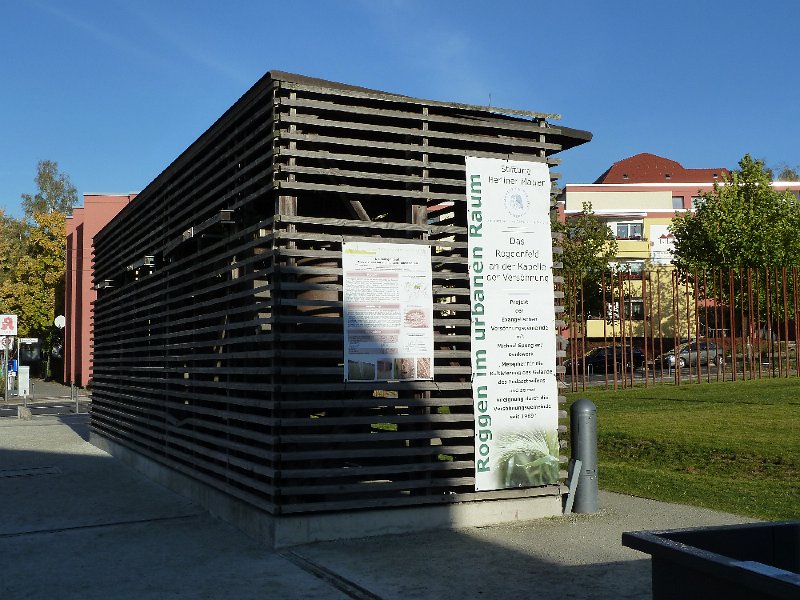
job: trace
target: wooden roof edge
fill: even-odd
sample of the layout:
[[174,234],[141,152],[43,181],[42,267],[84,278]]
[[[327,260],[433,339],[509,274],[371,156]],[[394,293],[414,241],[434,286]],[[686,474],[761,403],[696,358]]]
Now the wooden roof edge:
[[561,120],[561,115],[554,113],[545,113],[527,110],[463,103],[423,99],[414,97],[357,86],[276,70],[272,70],[268,74],[272,80],[320,90],[337,90],[364,97],[380,100],[396,100],[423,105],[491,113],[500,115],[515,116],[523,116],[540,119],[546,119]]
[[593,134],[588,131],[557,125],[547,122],[548,119],[559,120],[563,117],[555,113],[544,113],[526,110],[453,102],[428,100],[347,84],[276,70],[271,70],[266,74],[272,81],[308,89],[317,90],[321,92],[336,90],[352,96],[389,101],[402,101],[420,105],[471,111],[515,118],[526,117],[545,120],[545,126],[552,129],[551,135],[556,137],[563,150],[575,147],[591,141]]
[[[433,106],[486,113],[513,118],[526,117],[541,119],[561,119],[560,115],[523,110],[419,99],[408,96],[360,87],[272,69],[263,75],[196,139],[156,176],[138,195],[144,199],[167,180],[172,173],[194,157],[199,150],[213,141],[215,135],[226,122],[236,117],[240,110],[276,84],[284,83],[322,90],[337,90],[356,96],[389,101],[394,100],[414,103],[424,106]],[[545,123],[546,127],[552,128],[553,141],[563,147],[557,152],[581,145],[592,139],[591,132]],[[104,229],[112,230],[123,216],[136,209],[137,202],[131,202],[119,212]],[[98,235],[101,240],[103,236],[102,230]]]

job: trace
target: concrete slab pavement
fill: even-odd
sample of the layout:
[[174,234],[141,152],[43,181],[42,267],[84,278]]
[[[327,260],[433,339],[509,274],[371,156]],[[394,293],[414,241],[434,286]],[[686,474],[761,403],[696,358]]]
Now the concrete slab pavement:
[[[71,393],[71,389],[69,385],[65,385],[56,381],[33,378],[31,382],[30,396],[28,398],[29,401],[63,400],[69,400]],[[90,397],[90,392],[83,388],[77,388],[78,395],[82,399]],[[18,402],[21,398],[13,395],[9,397],[9,402]]]
[[622,599],[651,598],[651,573],[649,556],[621,546],[621,534],[625,531],[664,529],[747,522],[751,520],[730,514],[601,492],[599,513],[589,515],[568,515],[554,518],[462,530],[321,543],[295,548],[291,551],[312,565],[318,566],[347,580],[356,582],[382,600],[404,600],[438,598],[487,598]]
[[97,599],[229,598],[260,599],[349,598],[345,594],[282,557],[264,549],[237,530],[213,518],[188,501],[128,469],[87,442],[88,432],[86,415],[66,417],[38,417],[31,421],[0,419],[0,596],[3,600],[68,598]]
[[0,394],[0,417],[8,417],[12,413],[16,414],[18,406],[34,406],[35,412],[53,414],[67,412],[58,408],[75,407],[75,398],[72,393],[77,394],[78,403],[77,412],[87,412],[91,397],[90,391],[82,388],[72,389],[68,386],[55,381],[47,381],[40,379],[32,379],[30,383],[30,394],[26,396],[19,396],[14,392],[10,390],[7,402],[2,394]]
[[392,600],[532,597],[617,599],[650,597],[650,557],[621,546],[622,531],[737,523],[749,521],[734,515],[601,492],[599,513],[476,528],[319,543],[276,552],[266,550],[235,529],[207,515],[195,505],[135,473],[88,442],[86,415],[35,418],[31,422],[0,418],[0,598],[7,600],[43,598],[236,598],[325,599],[352,598]]

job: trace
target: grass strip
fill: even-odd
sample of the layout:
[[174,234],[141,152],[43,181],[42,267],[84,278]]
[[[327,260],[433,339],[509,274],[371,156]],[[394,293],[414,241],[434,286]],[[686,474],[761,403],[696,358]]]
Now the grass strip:
[[597,407],[599,470],[599,484],[603,489],[670,502],[679,502],[769,520],[800,519],[800,380],[785,379],[641,387],[615,391],[594,389],[568,395],[570,401],[585,397],[593,401]]

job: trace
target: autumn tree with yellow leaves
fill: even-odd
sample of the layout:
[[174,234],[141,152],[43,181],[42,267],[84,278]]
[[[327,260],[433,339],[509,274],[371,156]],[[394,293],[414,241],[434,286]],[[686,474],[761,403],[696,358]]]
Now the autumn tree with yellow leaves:
[[49,375],[49,360],[54,340],[53,324],[55,316],[63,313],[64,297],[66,217],[78,199],[77,191],[65,174],[59,173],[57,163],[50,161],[39,161],[36,180],[38,190],[35,195],[24,194],[21,199],[25,213],[22,219],[15,219],[0,212],[0,313],[18,314],[19,336],[38,337],[42,342],[42,351],[46,362],[45,375]]
[[58,212],[34,213],[31,223],[26,222],[22,239],[16,251],[18,255],[15,261],[0,284],[0,299],[5,313],[17,314],[20,335],[44,338],[52,326],[55,316],[63,311],[63,307],[56,305],[56,300],[63,300],[65,261],[65,215]]

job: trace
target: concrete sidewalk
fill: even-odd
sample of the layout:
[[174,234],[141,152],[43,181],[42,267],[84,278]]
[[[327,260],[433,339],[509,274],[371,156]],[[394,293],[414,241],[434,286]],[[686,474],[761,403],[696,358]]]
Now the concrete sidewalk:
[[0,599],[24,598],[250,598],[283,599],[320,598],[440,599],[529,597],[618,599],[650,597],[650,562],[647,556],[621,546],[622,531],[674,528],[746,522],[743,518],[717,512],[603,493],[599,513],[479,528],[320,543],[274,552],[261,548],[242,533],[207,515],[197,506],[133,472],[87,442],[88,430],[85,414],[65,417],[36,417],[32,421],[0,420]]
[[88,443],[87,415],[63,417],[36,417],[31,421],[0,419],[0,596],[3,600],[30,599],[121,599],[206,598],[256,599],[347,598],[343,593],[276,554],[263,549],[240,532],[211,517],[190,502],[149,481]]
[[621,532],[749,522],[743,517],[601,492],[601,512],[590,515],[575,515],[465,530],[323,543],[296,548],[292,550],[306,560],[362,587],[383,600],[446,598],[478,598],[639,599],[651,597],[650,556],[622,547]]
[[[9,393],[8,404],[17,404],[26,400],[30,403],[40,403],[69,401],[73,392],[69,385],[65,385],[56,381],[49,381],[37,378],[33,378],[30,382],[30,394],[25,398],[18,396],[13,393]],[[82,388],[76,388],[76,393],[81,401],[86,401],[91,398],[91,394],[89,390]],[[0,393],[0,407],[4,402],[4,396]]]
[[[37,378],[31,380],[31,396],[30,400],[39,401],[50,399],[54,400],[59,399],[69,399],[71,392],[70,386],[51,380],[49,381]],[[83,388],[77,388],[77,393],[82,399],[90,396],[90,392]]]

